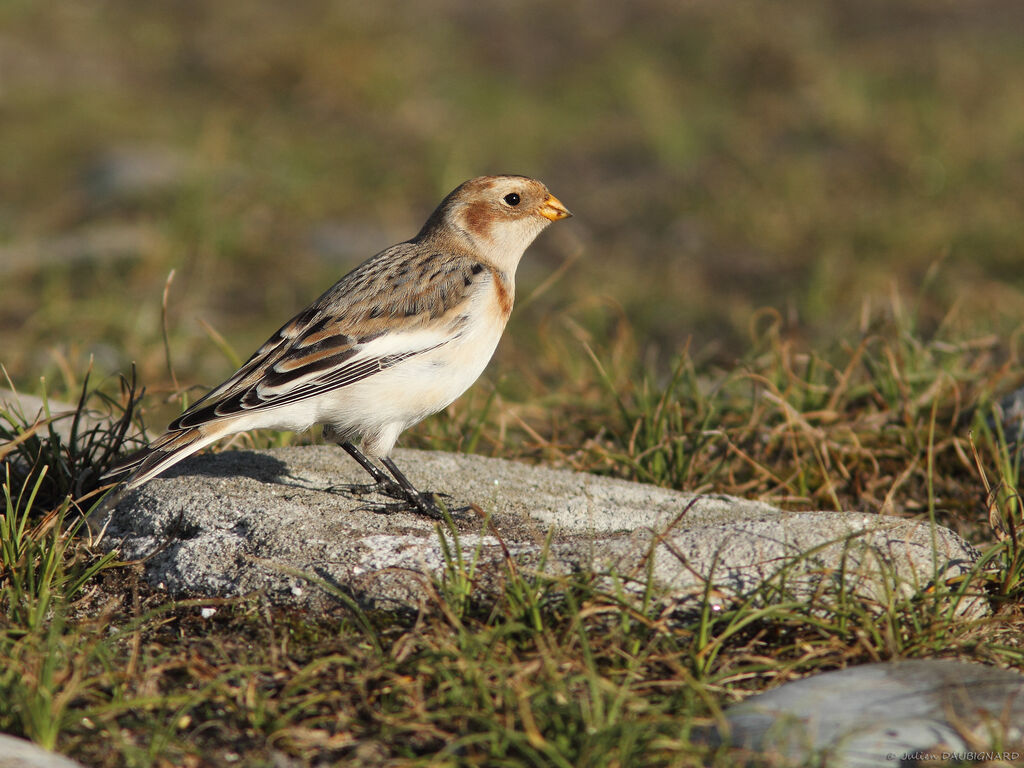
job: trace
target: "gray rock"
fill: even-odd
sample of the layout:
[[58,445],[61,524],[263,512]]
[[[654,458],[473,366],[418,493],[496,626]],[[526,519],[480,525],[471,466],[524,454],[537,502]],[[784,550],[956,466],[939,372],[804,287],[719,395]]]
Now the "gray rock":
[[[45,439],[48,435],[50,426],[65,441],[69,440],[73,418],[77,409],[77,405],[53,399],[44,400],[36,396],[0,388],[0,411],[6,410],[18,417],[28,425],[32,425],[35,421],[45,421],[48,412],[52,423],[42,427],[39,436]],[[79,424],[80,433],[98,426],[106,426],[110,424],[110,414],[105,412],[85,410]],[[129,430],[129,435],[135,436],[138,432],[133,425]]]
[[[1024,388],[1019,388],[1001,398],[995,410],[995,414],[1001,421],[1002,429],[1008,443],[1015,444],[1020,440],[1024,431]],[[988,419],[991,426],[995,426],[990,414]]]
[[375,253],[407,236],[397,231],[392,232],[355,221],[332,220],[322,222],[309,230],[306,237],[307,243],[313,251],[327,261],[342,264],[350,264],[353,259],[362,260],[366,255]]
[[0,246],[0,275],[20,271],[33,271],[52,266],[61,267],[80,262],[94,264],[136,259],[161,248],[164,238],[154,227],[143,224],[122,224],[116,223],[87,227],[74,232],[52,238],[24,240]]
[[0,733],[0,768],[82,768],[81,764],[55,753],[43,749],[28,741]]
[[804,765],[817,759],[831,768],[876,768],[880,766],[939,765],[985,759],[1007,765],[1024,763],[1024,676],[1018,672],[951,660],[912,660],[867,665],[812,676],[752,697],[724,712],[730,734],[727,743],[755,753],[785,758],[788,765]]
[[[77,407],[57,400],[49,400],[44,402],[42,398],[6,389],[0,389],[0,410],[9,411],[29,425],[36,421],[45,419],[48,411],[55,429],[65,440],[69,436],[71,419]],[[46,434],[45,428],[42,435]]]
[[[857,593],[886,604],[889,595],[967,572],[979,554],[951,531],[924,523],[869,515],[826,512],[785,513],[766,504],[717,495],[695,496],[636,483],[482,457],[404,450],[395,458],[419,488],[450,492],[453,510],[474,502],[490,520],[486,527],[480,515],[464,510],[455,515],[457,538],[466,562],[475,561],[474,589],[496,589],[505,571],[503,548],[528,568],[542,564],[547,574],[595,573],[638,594],[644,590],[649,573],[671,608],[696,607],[709,586],[720,601],[743,598],[767,583],[802,594],[816,589],[822,602],[832,594]],[[331,582],[373,606],[413,607],[425,597],[424,576],[439,579],[452,574],[441,539],[454,546],[454,535],[427,518],[404,512],[383,514],[371,508],[380,497],[359,497],[330,486],[368,481],[360,468],[335,446],[323,446],[252,452],[231,452],[195,457],[120,500],[109,520],[107,544],[120,546],[123,558],[146,558],[148,579],[176,594],[227,596],[262,590],[272,601],[321,606],[326,598],[303,574]],[[957,610],[977,615],[983,606],[965,601]]]
[[109,148],[96,157],[86,170],[83,180],[86,192],[93,203],[130,202],[149,199],[168,193],[182,186],[193,172],[193,161],[187,154],[166,146],[126,146]]

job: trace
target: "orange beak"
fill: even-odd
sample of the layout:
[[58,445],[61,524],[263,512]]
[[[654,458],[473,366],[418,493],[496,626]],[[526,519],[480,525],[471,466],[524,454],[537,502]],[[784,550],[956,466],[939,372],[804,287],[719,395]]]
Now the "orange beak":
[[553,222],[564,218],[571,217],[572,213],[553,195],[549,195],[542,205],[539,210],[539,214]]

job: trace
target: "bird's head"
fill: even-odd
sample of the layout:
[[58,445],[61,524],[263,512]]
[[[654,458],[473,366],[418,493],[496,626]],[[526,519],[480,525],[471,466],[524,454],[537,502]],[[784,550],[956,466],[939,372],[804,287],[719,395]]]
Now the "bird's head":
[[573,215],[541,182],[524,176],[503,175],[477,177],[462,184],[449,194],[430,218],[418,237],[441,237],[458,239],[477,257],[512,275],[523,253],[541,231],[551,223]]

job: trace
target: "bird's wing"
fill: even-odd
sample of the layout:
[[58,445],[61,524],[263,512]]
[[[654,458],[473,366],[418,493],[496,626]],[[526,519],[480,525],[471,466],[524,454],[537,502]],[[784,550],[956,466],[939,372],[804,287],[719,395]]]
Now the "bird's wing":
[[474,284],[482,280],[502,278],[467,255],[445,255],[410,241],[385,250],[348,274],[317,300],[278,330],[236,373],[197,402],[167,428],[172,432],[244,413],[286,405],[353,384],[415,356],[448,343],[462,333]]

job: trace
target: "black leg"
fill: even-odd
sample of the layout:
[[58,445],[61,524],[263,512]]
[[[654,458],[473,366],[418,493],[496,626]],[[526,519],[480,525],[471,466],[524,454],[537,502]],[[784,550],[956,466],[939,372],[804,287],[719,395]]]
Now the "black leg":
[[390,478],[353,444],[349,442],[338,443],[374,480],[376,487],[370,489],[378,491],[394,498],[401,498],[413,506],[417,511],[434,519],[442,519],[440,511],[432,501],[418,491],[390,458],[385,457],[380,460],[394,476],[394,481]]
[[381,463],[389,470],[409,501],[423,514],[436,519],[441,519],[442,515],[435,503],[425,495],[419,492],[411,482],[399,469],[390,457],[385,456],[380,459]]
[[394,487],[393,481],[383,472],[353,444],[349,442],[342,442],[338,444],[348,452],[351,457],[359,463],[362,468],[368,472],[376,483],[383,489]]

